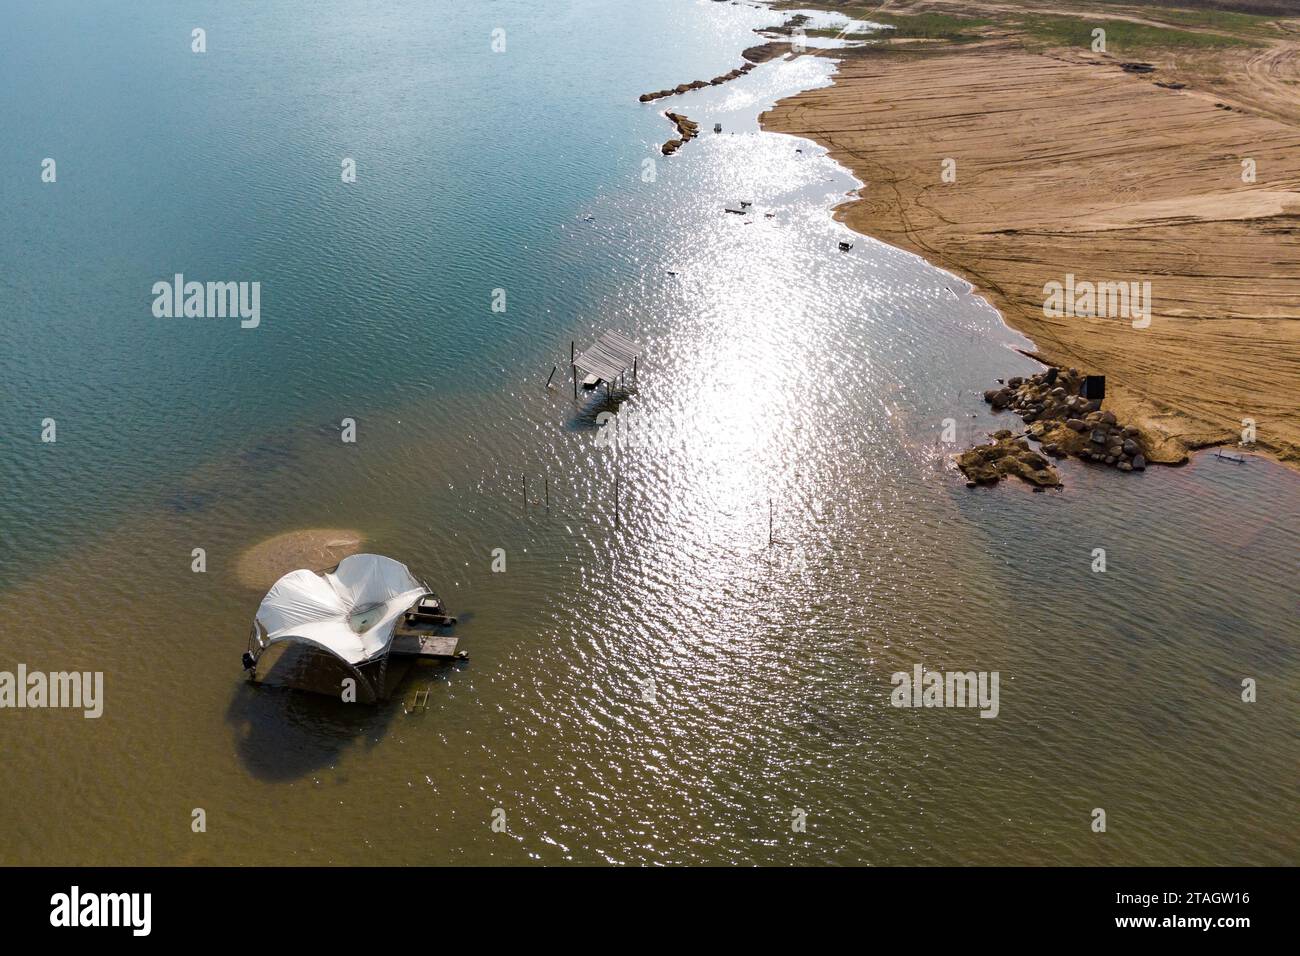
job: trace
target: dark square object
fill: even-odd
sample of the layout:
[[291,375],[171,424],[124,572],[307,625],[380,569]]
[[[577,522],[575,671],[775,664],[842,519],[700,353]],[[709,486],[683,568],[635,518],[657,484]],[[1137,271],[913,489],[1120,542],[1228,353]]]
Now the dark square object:
[[1083,397],[1089,400],[1102,400],[1105,396],[1105,376],[1097,375],[1086,375],[1083,385],[1082,392]]

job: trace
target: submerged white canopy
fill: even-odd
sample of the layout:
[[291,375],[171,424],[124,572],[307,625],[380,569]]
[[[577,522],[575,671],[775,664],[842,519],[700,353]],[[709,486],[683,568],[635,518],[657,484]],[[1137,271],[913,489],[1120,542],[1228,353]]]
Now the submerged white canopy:
[[384,653],[391,642],[395,625],[402,613],[430,591],[402,563],[380,555],[356,554],[343,559],[332,573],[322,574],[307,570],[296,570],[281,577],[262,601],[255,619],[266,633],[266,646],[284,640],[317,645],[356,665]]

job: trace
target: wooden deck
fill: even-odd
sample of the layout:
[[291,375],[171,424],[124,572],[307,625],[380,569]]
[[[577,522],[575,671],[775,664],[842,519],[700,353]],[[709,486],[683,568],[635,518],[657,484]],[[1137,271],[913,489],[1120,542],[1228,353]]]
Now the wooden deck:
[[455,636],[438,635],[400,630],[394,635],[389,654],[393,656],[416,657],[434,659],[453,659],[457,656],[458,640]]
[[606,331],[601,334],[593,345],[572,359],[572,364],[585,374],[594,375],[599,380],[616,385],[620,376],[633,366],[640,350],[639,346],[632,340],[616,332]]

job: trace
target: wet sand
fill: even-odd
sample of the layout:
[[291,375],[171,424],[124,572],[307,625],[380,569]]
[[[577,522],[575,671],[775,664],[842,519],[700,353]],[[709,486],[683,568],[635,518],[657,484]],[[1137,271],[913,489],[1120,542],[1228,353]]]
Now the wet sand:
[[345,557],[361,551],[364,541],[360,532],[343,529],[301,529],[280,534],[265,540],[250,548],[241,555],[236,566],[236,573],[240,582],[248,587],[263,590],[269,589],[285,573],[302,568],[320,570],[334,566]]
[[[1240,441],[1244,418],[1256,422],[1257,449],[1300,467],[1300,159],[1300,104],[1288,111],[1276,94],[1279,83],[1300,81],[1295,39],[1217,56],[1228,78],[1265,70],[1271,83],[1236,83],[1220,77],[1200,90],[1193,85],[1202,68],[1195,58],[1156,59],[1154,73],[1126,72],[1123,58],[1076,50],[1036,50],[987,30],[988,38],[972,43],[903,43],[832,52],[842,61],[833,86],[787,98],[762,117],[763,128],[816,139],[867,185],[835,214],[851,228],[917,254],[972,281],[1014,327],[1034,339],[1043,360],[1107,375],[1106,407],[1143,430],[1154,461],[1181,462],[1189,449]],[[1088,281],[1151,281],[1150,327],[1136,329],[1127,318],[1047,317],[1044,285],[1070,275]],[[1243,159],[1254,159],[1256,182],[1243,182]],[[945,159],[955,160],[955,182],[942,179]],[[1177,76],[1184,90],[1156,86]]]

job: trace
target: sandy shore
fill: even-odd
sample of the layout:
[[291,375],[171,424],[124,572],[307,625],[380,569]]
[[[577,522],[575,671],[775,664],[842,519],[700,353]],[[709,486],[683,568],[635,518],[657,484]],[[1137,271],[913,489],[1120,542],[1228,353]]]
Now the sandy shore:
[[[832,53],[842,61],[834,85],[785,99],[761,118],[764,128],[815,139],[867,184],[857,199],[838,208],[837,216],[855,230],[909,250],[968,279],[1019,329],[1034,340],[1044,361],[1107,375],[1107,408],[1141,428],[1154,461],[1184,461],[1188,449],[1240,441],[1244,418],[1256,422],[1257,448],[1300,467],[1300,55],[1300,32],[1268,37],[1236,49],[1164,56],[1143,50],[1154,71],[1134,73],[1129,57],[1027,43],[1002,26],[982,26],[973,42],[904,42]],[[1126,318],[1045,316],[1045,285],[1069,275],[1085,281],[1151,282],[1151,324],[1138,329]],[[1254,160],[1255,182],[1243,181],[1243,160]],[[945,160],[955,160],[955,181],[944,181]]]

